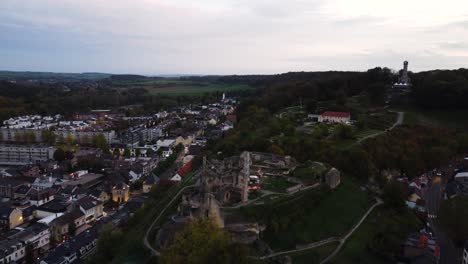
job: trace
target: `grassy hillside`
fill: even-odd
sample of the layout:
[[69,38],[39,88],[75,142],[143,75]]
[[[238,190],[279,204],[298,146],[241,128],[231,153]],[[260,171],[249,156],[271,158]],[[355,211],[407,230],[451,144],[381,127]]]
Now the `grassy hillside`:
[[330,191],[323,189],[316,189],[310,190],[285,198],[278,199],[264,205],[252,206],[241,209],[241,213],[245,215],[249,218],[260,220],[267,224],[267,229],[263,234],[263,238],[274,250],[295,248],[296,246],[313,242],[333,236],[337,236],[345,234],[362,216],[371,204],[372,200],[365,191],[360,190],[359,186],[348,178],[344,177],[341,184],[336,190]]
[[371,264],[385,264],[396,263],[395,259],[386,256],[385,252],[394,248],[398,249],[402,242],[406,237],[408,233],[416,231],[422,227],[422,222],[418,219],[414,213],[407,211],[396,213],[382,206],[375,209],[364,222],[349,239],[336,257],[329,262],[332,264],[350,264],[354,263]]

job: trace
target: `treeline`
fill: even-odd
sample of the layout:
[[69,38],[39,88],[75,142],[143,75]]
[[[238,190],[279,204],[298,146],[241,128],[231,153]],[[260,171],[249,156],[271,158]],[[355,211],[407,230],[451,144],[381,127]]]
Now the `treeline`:
[[468,109],[468,104],[466,103],[468,100],[468,69],[460,69],[456,70],[440,70],[423,72],[412,75],[413,90],[412,97],[416,105],[426,108],[459,109]]
[[[179,106],[183,106],[196,103],[210,103],[221,98],[221,93],[208,94],[196,97],[192,96],[175,96],[152,95],[147,90],[142,88],[126,89],[116,89],[105,87],[74,89],[68,89],[64,88],[63,84],[38,83],[34,84],[26,83],[13,83],[4,81],[0,81],[0,122],[14,116],[29,114],[62,114],[68,117],[77,112],[84,112],[94,109],[102,109],[104,108],[115,109],[122,107],[121,111],[131,115],[143,114]],[[235,95],[242,96],[246,93],[240,92]],[[137,105],[139,107],[124,107]]]

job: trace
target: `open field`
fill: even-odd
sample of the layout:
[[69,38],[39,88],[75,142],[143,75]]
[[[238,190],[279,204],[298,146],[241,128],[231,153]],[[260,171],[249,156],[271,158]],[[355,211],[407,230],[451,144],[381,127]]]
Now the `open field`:
[[207,93],[220,92],[226,92],[241,91],[250,90],[253,88],[247,85],[242,85],[236,84],[238,85],[218,84],[206,84],[208,85],[196,86],[185,85],[179,86],[180,85],[175,86],[157,87],[145,87],[150,93],[156,95],[156,94],[176,96],[177,95],[202,95]]
[[367,193],[361,190],[358,185],[342,176],[342,183],[336,190],[330,191],[323,189],[315,189],[306,191],[284,198],[279,198],[263,205],[243,207],[239,212],[248,218],[260,219],[267,224],[267,229],[262,235],[264,240],[275,250],[283,250],[295,248],[297,245],[301,245],[317,241],[334,236],[338,236],[347,232],[364,213],[371,204],[371,200]]
[[240,91],[254,89],[250,86],[242,84],[230,84],[210,82],[198,82],[187,80],[164,78],[165,79],[143,80],[113,81],[112,84],[114,87],[118,87],[126,89],[139,88],[143,88],[149,91],[150,94],[155,95],[168,95],[172,96],[187,95],[202,95],[207,93]]

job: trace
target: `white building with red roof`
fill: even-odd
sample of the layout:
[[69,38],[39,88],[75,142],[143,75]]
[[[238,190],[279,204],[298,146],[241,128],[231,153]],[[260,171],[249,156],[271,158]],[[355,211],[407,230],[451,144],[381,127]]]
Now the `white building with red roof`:
[[328,111],[323,113],[319,116],[319,117],[318,121],[321,122],[340,123],[349,123],[350,121],[351,116],[349,112],[334,112]]

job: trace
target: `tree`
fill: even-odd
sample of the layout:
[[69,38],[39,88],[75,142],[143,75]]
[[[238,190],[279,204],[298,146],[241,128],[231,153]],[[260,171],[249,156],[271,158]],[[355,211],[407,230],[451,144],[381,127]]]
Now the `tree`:
[[405,192],[404,187],[401,183],[394,181],[390,181],[390,182],[386,184],[383,190],[382,198],[386,207],[389,208],[399,211],[403,210],[405,207],[405,198],[406,190]]
[[67,136],[65,140],[66,140],[66,144],[69,145],[73,145],[75,141],[75,137],[72,133],[68,133],[70,134],[67,134]]
[[452,199],[444,200],[440,208],[439,216],[440,222],[443,228],[454,241],[458,243],[464,243],[468,238],[468,210],[465,209],[468,208],[468,198],[466,197],[459,196]]
[[59,148],[54,152],[53,156],[54,160],[58,161],[59,162],[64,161],[66,157],[65,151],[63,149]]
[[70,236],[73,236],[71,237],[75,236],[77,228],[77,227],[74,221],[71,221],[73,222],[69,224],[69,229],[68,231]]
[[28,131],[30,132],[26,132],[25,135],[25,141],[28,143],[32,143],[36,142],[36,136],[34,132],[32,131]]
[[208,263],[249,263],[245,249],[239,245],[232,244],[230,237],[223,230],[219,228],[207,219],[198,219],[188,223],[184,229],[177,234],[173,243],[168,249],[162,252],[161,263],[180,264],[185,263],[189,264]]
[[113,153],[114,156],[120,156],[120,149],[118,148],[114,148]]
[[123,156],[129,158],[131,156],[131,152],[130,149],[126,148],[125,147],[123,154]]
[[14,135],[14,138],[15,142],[21,142],[25,141],[25,133],[17,131]]
[[120,245],[123,236],[122,232],[118,229],[113,228],[112,224],[105,224],[101,229],[99,235],[97,247],[97,252],[93,258],[91,259],[89,263],[111,263],[115,255],[117,255],[119,247],[115,245]]
[[340,124],[335,128],[335,132],[334,135],[340,139],[353,139],[354,137],[354,132],[352,127],[348,125]]
[[162,157],[163,153],[163,149],[162,148],[158,148],[158,150],[156,152],[159,157]]
[[141,155],[141,150],[140,149],[136,149],[135,152],[135,156],[138,157]]
[[183,144],[179,143],[174,149],[176,153],[180,153],[184,148]]
[[41,135],[43,141],[50,145],[51,145],[55,144],[56,140],[57,137],[53,131],[49,130],[42,130]]
[[149,148],[148,150],[147,148],[146,155],[148,157],[152,157],[154,153],[153,149]]
[[130,186],[132,191],[141,190],[143,186],[143,179],[142,181],[141,179],[136,181]]
[[95,147],[99,148],[104,153],[108,153],[109,151],[109,146],[107,141],[105,137],[101,132],[100,134],[96,135],[92,138],[92,145]]

